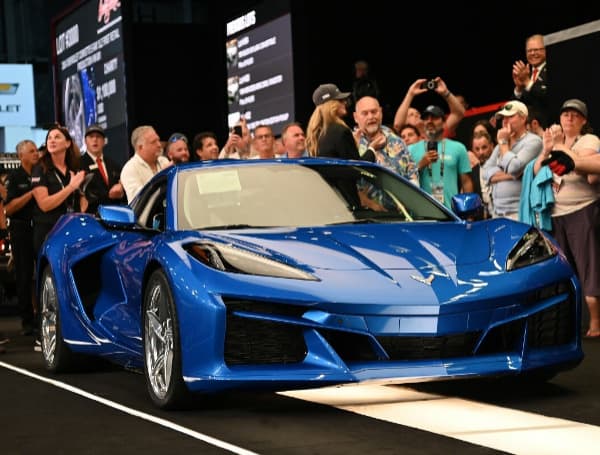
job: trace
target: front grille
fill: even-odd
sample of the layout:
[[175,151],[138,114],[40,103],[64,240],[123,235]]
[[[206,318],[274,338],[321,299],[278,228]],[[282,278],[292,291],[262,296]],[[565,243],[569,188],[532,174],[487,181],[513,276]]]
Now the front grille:
[[529,346],[533,348],[539,348],[563,345],[572,342],[575,336],[575,310],[574,297],[571,293],[568,299],[545,310],[531,316],[527,319],[528,329],[527,341]]
[[419,360],[442,359],[456,357],[465,357],[472,356],[477,342],[480,336],[480,332],[470,332],[468,333],[429,337],[397,337],[387,336],[377,337],[377,339],[391,360],[397,361],[402,360]]
[[222,298],[228,312],[239,311],[243,311],[270,315],[294,317],[300,318],[310,308],[302,306],[287,304],[276,302],[277,303],[251,300],[243,300],[227,298]]
[[524,319],[512,321],[494,328],[489,332],[483,341],[477,353],[485,355],[499,353],[520,351],[525,327],[527,325],[527,342],[528,348],[541,348],[568,344],[574,340],[576,327],[576,308],[574,291],[568,282],[561,282],[537,290],[527,295],[525,299],[525,305],[532,305],[568,291],[568,294],[564,300],[555,304]]
[[[483,332],[479,331],[439,336],[380,336],[373,338],[366,334],[351,333],[339,330],[323,329],[318,331],[344,362],[372,362],[386,360],[386,356],[392,361],[431,360],[478,356],[517,352],[521,350],[524,333],[527,328],[527,348],[541,348],[564,345],[574,341],[576,334],[576,306],[574,289],[568,282],[555,285],[544,287],[525,296],[524,303],[530,305],[569,291],[564,300],[528,317],[508,322],[490,330],[481,342],[479,349],[475,350]],[[225,343],[225,362],[232,365],[290,364],[303,362],[308,351],[304,338],[304,330],[302,326],[280,322],[262,321],[233,314],[234,310],[283,317],[302,318],[308,307],[278,303],[242,300],[224,299],[227,309],[227,327]]]
[[322,330],[320,332],[326,340],[332,347],[343,361],[348,362],[381,360],[375,353],[369,336],[340,331],[330,330]]
[[307,353],[307,349],[304,339],[302,327],[266,321],[257,320],[240,317],[233,315],[228,312],[224,354],[225,362],[229,365],[242,365],[281,364],[298,363],[303,361]]
[[488,333],[477,352],[480,355],[485,355],[512,352],[520,351],[520,346],[525,325],[525,320],[521,319],[492,328]]

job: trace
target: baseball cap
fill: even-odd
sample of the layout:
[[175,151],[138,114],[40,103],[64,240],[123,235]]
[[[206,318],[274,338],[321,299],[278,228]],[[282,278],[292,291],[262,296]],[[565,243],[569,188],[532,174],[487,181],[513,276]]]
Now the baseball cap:
[[97,133],[105,137],[106,137],[106,135],[104,129],[100,126],[96,124],[93,124],[88,127],[85,133],[86,138],[89,134],[96,133]]
[[519,101],[508,101],[503,107],[500,111],[498,111],[496,115],[499,115],[509,117],[519,113],[524,116],[528,118],[528,110],[527,106],[523,103]]
[[333,84],[322,84],[313,92],[312,99],[315,105],[318,106],[329,100],[342,100],[347,98],[352,94],[349,92],[341,92],[337,86]]
[[572,109],[578,112],[587,119],[588,115],[587,105],[582,101],[578,99],[570,99],[565,101],[562,106],[560,111],[561,113],[566,110]]
[[431,116],[440,118],[445,116],[445,114],[443,110],[439,107],[434,105],[430,105],[426,107],[426,109],[421,113],[421,117],[424,118]]

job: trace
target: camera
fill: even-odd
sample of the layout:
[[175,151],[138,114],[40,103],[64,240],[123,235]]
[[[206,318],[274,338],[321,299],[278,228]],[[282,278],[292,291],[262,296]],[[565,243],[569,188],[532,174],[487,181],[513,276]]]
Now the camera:
[[436,80],[434,79],[430,79],[423,83],[421,86],[422,89],[426,89],[432,91],[433,91],[437,88],[438,84]]
[[232,133],[237,135],[241,137],[242,137],[243,133],[242,128],[240,125],[237,125],[232,128]]

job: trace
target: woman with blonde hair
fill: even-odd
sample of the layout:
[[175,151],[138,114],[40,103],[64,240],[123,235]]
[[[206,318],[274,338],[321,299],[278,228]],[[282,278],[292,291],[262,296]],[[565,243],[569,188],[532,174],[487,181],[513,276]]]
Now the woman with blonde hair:
[[306,138],[307,149],[310,156],[329,157],[347,159],[360,159],[355,139],[350,128],[344,122],[343,117],[347,115],[347,106],[346,101],[351,92],[341,92],[335,84],[322,84],[314,91],[312,99],[316,107],[308,123]]

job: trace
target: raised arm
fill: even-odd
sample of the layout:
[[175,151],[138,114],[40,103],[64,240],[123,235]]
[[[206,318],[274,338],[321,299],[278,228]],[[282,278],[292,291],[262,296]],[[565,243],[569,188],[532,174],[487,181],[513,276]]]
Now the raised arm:
[[427,89],[421,88],[421,85],[428,79],[417,79],[409,88],[403,100],[397,110],[394,119],[393,125],[395,130],[398,132],[401,127],[406,123],[408,115],[408,111],[411,106],[414,97],[423,93],[427,92]]

